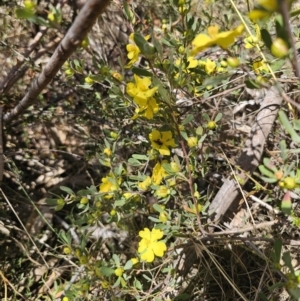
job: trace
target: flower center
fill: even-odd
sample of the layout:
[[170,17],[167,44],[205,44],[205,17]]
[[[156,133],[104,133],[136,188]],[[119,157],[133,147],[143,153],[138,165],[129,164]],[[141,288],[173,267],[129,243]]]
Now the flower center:
[[157,143],[160,147],[161,146],[163,145],[163,141],[162,143],[161,139],[158,139],[153,142]]

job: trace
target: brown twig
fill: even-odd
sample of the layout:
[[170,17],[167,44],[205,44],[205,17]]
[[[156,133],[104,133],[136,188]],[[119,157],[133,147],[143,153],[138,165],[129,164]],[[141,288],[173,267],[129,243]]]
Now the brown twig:
[[18,59],[18,61],[16,65],[11,69],[6,77],[0,84],[0,93],[7,92],[8,92],[8,88],[7,90],[6,88],[11,79],[18,71],[21,66],[25,63],[27,58],[29,57],[36,47],[41,39],[45,34],[47,30],[47,28],[46,27],[42,27],[40,31],[39,31],[31,42],[29,46],[29,49],[23,54],[21,59]]
[[36,80],[33,81],[26,94],[16,107],[11,111],[9,113],[5,114],[3,118],[4,122],[9,122],[22,113],[31,105],[32,105],[38,96],[42,91],[51,81],[65,62],[80,44],[92,27],[97,18],[105,9],[110,2],[110,0],[89,0],[84,6],[66,35],[58,46],[47,64],[43,69],[41,73]]
[[295,44],[293,35],[291,30],[290,23],[289,24],[290,19],[289,12],[288,1],[284,0],[278,0],[278,1],[280,12],[282,16],[285,28],[285,31],[287,35],[292,49],[292,53],[293,57],[291,61],[295,74],[299,79],[300,77],[300,72],[299,65],[297,59],[297,52]]
[[[17,81],[23,76],[30,66],[31,65],[27,64],[22,67],[20,67],[24,64],[25,60],[21,61],[19,61],[9,72],[5,79],[0,83],[0,93],[7,93],[12,88],[16,81]],[[61,39],[62,38],[56,37],[53,41],[49,42],[46,46],[38,51],[35,56],[30,60],[35,61],[38,59],[48,51],[52,49],[57,46],[57,45]]]
[[4,165],[4,153],[3,136],[3,124],[2,120],[3,114],[3,106],[0,106],[0,187],[3,179]]

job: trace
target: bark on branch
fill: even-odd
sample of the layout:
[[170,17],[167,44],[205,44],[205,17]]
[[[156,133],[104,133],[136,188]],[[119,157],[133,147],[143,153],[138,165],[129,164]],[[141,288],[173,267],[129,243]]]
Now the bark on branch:
[[5,123],[9,122],[22,113],[31,105],[32,105],[38,96],[42,91],[51,81],[65,62],[71,55],[87,34],[92,27],[97,18],[105,9],[110,2],[110,0],[88,0],[73,23],[66,35],[58,46],[47,64],[42,71],[38,78],[34,80],[25,96],[13,110],[3,116],[3,120]]

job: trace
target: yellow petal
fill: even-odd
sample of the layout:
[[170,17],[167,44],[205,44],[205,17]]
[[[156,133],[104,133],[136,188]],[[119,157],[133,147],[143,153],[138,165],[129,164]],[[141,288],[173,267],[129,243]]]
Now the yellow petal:
[[164,234],[162,230],[153,228],[151,234],[151,240],[152,242],[158,240],[162,238]]
[[148,248],[150,249],[146,249],[141,255],[141,259],[147,262],[149,262],[149,263],[154,261],[155,256],[154,255],[154,251],[153,253],[152,249]]
[[192,42],[193,47],[194,47],[192,51],[192,55],[197,54],[195,53],[199,52],[212,45],[211,42],[212,41],[211,37],[208,36],[204,34],[200,34],[195,37],[195,38]]
[[165,142],[172,138],[172,132],[170,131],[166,131],[161,133],[162,134],[162,138],[163,142]]
[[142,230],[139,232],[139,236],[142,238],[149,240],[151,239],[151,233],[149,229],[150,228],[144,228],[144,230]]
[[131,83],[128,83],[126,86],[126,91],[129,96],[134,97],[138,92],[138,90],[135,84]]
[[142,239],[139,243],[138,252],[141,253],[146,249],[149,247],[149,240],[145,239]]
[[155,141],[161,139],[161,136],[159,131],[158,130],[154,130],[149,134],[149,138],[151,141]]
[[267,11],[263,10],[255,9],[251,11],[248,16],[250,20],[254,21],[266,18],[271,16],[272,12]]
[[207,30],[208,34],[211,38],[214,38],[219,32],[219,26],[209,26]]
[[134,75],[134,78],[137,86],[140,90],[144,90],[143,91],[148,89],[148,88],[151,84],[151,79],[147,77],[141,78],[136,75]]
[[158,146],[160,147],[156,148],[159,152],[161,155],[169,156],[170,155],[170,151],[169,148],[165,147],[167,146],[161,145],[163,146]]
[[151,245],[154,253],[155,255],[156,256],[161,257],[165,254],[164,253],[167,249],[166,244],[163,242],[156,242]]
[[260,0],[258,4],[267,10],[274,12],[278,10],[278,0]]

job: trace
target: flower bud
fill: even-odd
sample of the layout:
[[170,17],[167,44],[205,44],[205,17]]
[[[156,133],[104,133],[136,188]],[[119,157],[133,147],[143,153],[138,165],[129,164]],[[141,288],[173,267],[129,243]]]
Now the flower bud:
[[287,44],[283,39],[279,38],[278,38],[272,43],[271,48],[271,52],[275,57],[280,58],[285,57],[288,53],[289,49]]

